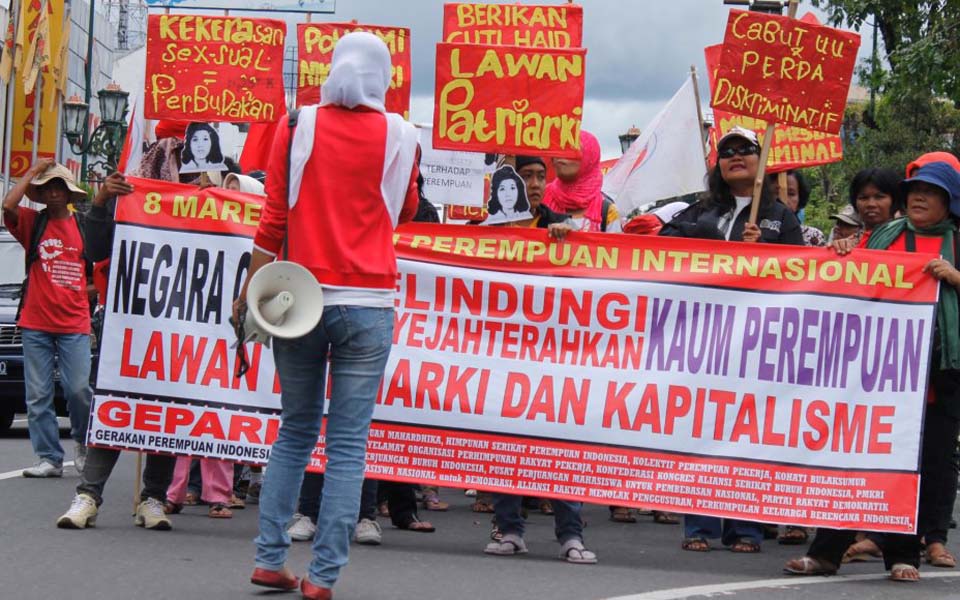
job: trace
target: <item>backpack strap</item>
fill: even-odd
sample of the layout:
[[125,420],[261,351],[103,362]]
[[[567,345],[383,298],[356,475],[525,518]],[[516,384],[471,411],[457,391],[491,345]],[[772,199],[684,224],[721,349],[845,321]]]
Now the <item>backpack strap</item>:
[[25,255],[25,270],[24,279],[21,286],[15,320],[19,321],[27,293],[30,271],[32,266],[39,257],[39,244],[47,226],[49,218],[47,210],[43,209],[38,214],[33,224],[30,237],[29,246]]

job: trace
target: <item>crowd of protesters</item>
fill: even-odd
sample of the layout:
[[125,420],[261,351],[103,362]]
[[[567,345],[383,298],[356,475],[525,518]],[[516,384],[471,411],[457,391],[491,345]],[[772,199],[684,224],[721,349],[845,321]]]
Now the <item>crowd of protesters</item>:
[[[260,501],[260,526],[253,583],[273,588],[300,589],[307,598],[328,598],[347,557],[350,537],[360,544],[381,544],[380,515],[402,530],[429,534],[435,528],[419,512],[448,510],[437,488],[363,479],[364,444],[389,347],[396,268],[391,231],[406,220],[440,222],[418,170],[419,152],[410,125],[384,115],[383,99],[389,79],[390,57],[372,35],[352,34],[339,42],[320,106],[302,109],[294,127],[279,126],[266,170],[243,174],[228,160],[228,172],[181,175],[184,123],[161,123],[135,174],[141,177],[226,188],[266,196],[266,206],[253,249],[251,273],[272,261],[289,239],[292,260],[305,265],[325,287],[326,306],[320,327],[295,343],[277,339],[274,349],[282,390],[283,423],[265,473],[223,461],[147,454],[135,524],[150,530],[168,530],[184,505],[206,503],[210,518],[231,518],[232,511]],[[830,217],[836,225],[827,233],[801,223],[811,190],[801,171],[771,176],[763,187],[756,219],[750,219],[754,182],[759,169],[760,143],[753,131],[735,128],[720,138],[704,195],[689,205],[674,203],[627,221],[601,189],[600,146],[593,134],[581,132],[581,159],[551,159],[556,178],[547,183],[548,161],[538,156],[515,156],[512,164],[524,184],[530,218],[511,221],[506,226],[542,228],[560,240],[573,232],[634,233],[752,243],[828,246],[824,251],[845,254],[865,249],[936,253],[924,271],[942,282],[922,443],[918,534],[885,534],[819,529],[805,555],[787,563],[784,569],[796,575],[834,574],[843,562],[881,554],[893,580],[917,581],[922,558],[934,566],[952,568],[957,563],[945,545],[957,488],[957,439],[960,432],[960,321],[957,223],[960,218],[960,161],[943,151],[923,155],[901,171],[873,167],[857,173],[849,185],[849,203]],[[68,169],[42,159],[9,192],[3,202],[4,223],[27,251],[27,280],[19,322],[23,335],[29,430],[37,464],[23,471],[24,477],[61,477],[65,453],[60,445],[53,406],[53,363],[56,358],[69,405],[79,486],[67,512],[56,521],[58,528],[92,528],[119,451],[85,447],[86,419],[91,400],[89,343],[93,264],[110,258],[116,199],[134,190],[119,172],[105,179],[86,214],[72,214],[67,205],[87,198]],[[524,512],[533,508],[554,517],[561,559],[571,563],[595,564],[599,556],[585,546],[581,503],[474,491],[473,511],[493,514],[493,526],[484,553],[501,556],[525,554]],[[758,553],[769,528],[752,521],[685,515],[681,547],[692,552],[709,552],[714,537],[737,553]],[[303,474],[320,427],[326,358],[334,381],[327,433],[328,466],[325,475]],[[314,560],[302,581],[284,564],[291,541],[314,541]],[[806,544],[808,532],[801,526],[782,529],[780,543]],[[612,521],[635,521],[631,508],[611,506]],[[52,259],[38,260],[38,250],[53,242],[62,252]],[[24,197],[47,207],[41,212],[20,205]],[[676,516],[658,512],[658,522],[677,523]],[[57,269],[47,268],[43,260],[58,260]],[[243,311],[244,291],[234,308]],[[364,228],[350,221],[365,218]],[[342,395],[358,402],[337,402]]]

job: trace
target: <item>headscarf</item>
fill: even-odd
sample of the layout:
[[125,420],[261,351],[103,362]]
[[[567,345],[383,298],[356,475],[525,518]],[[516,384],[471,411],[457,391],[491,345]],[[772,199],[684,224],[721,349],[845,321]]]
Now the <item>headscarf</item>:
[[175,120],[169,119],[165,119],[157,122],[154,131],[156,140],[161,140],[167,138],[185,139],[185,132],[190,121]]
[[321,87],[321,99],[320,106],[337,105],[350,109],[362,106],[381,112],[385,112],[385,97],[391,81],[391,60],[388,48],[377,36],[368,32],[352,32],[340,38],[334,49],[329,76]]
[[543,202],[549,208],[561,213],[569,213],[586,208],[585,218],[593,223],[601,224],[603,197],[601,190],[603,178],[600,168],[601,149],[596,136],[582,129],[580,135],[580,155],[581,164],[580,169],[574,181],[566,182],[558,178],[549,184],[545,191]]
[[260,196],[264,196],[265,194],[264,186],[262,183],[250,176],[233,173],[229,173],[223,180],[222,187],[226,188],[229,183],[233,180],[237,181],[239,185],[239,191]]

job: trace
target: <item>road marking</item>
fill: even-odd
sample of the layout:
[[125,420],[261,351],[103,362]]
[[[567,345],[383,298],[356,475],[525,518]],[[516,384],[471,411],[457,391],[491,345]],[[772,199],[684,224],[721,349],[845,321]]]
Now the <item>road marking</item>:
[[[803,585],[832,584],[860,581],[886,579],[888,574],[871,574],[867,575],[833,576],[829,577],[815,576],[806,577],[800,576],[774,579],[758,580],[668,589],[610,598],[606,600],[677,600],[700,596],[710,596],[720,594],[727,595],[742,591],[770,588],[790,588]],[[924,571],[921,575],[922,579],[960,577],[960,572],[928,572]]]
[[[4,473],[0,473],[0,480],[3,480],[15,478],[22,477],[22,473],[24,469],[29,467],[25,467],[20,469],[15,470]],[[69,467],[74,465],[74,461],[67,461],[63,463],[63,468]]]

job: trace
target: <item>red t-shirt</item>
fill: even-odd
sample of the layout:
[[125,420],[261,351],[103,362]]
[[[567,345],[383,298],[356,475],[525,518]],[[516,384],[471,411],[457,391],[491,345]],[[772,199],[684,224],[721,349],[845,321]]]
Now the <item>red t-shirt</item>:
[[[942,237],[932,237],[919,235],[915,235],[915,251],[918,253],[941,255],[942,247]],[[886,250],[905,252],[907,251],[906,242],[906,233],[901,233]],[[869,237],[869,232],[858,242],[858,247],[862,248],[866,248]]]
[[[18,325],[23,328],[59,334],[89,334],[91,329],[82,238],[75,218],[71,215],[60,219],[49,219],[39,244],[37,257],[30,269],[27,291]],[[39,212],[22,206],[18,208],[18,218],[16,226],[10,228],[11,233],[25,249],[29,249],[32,231]]]

